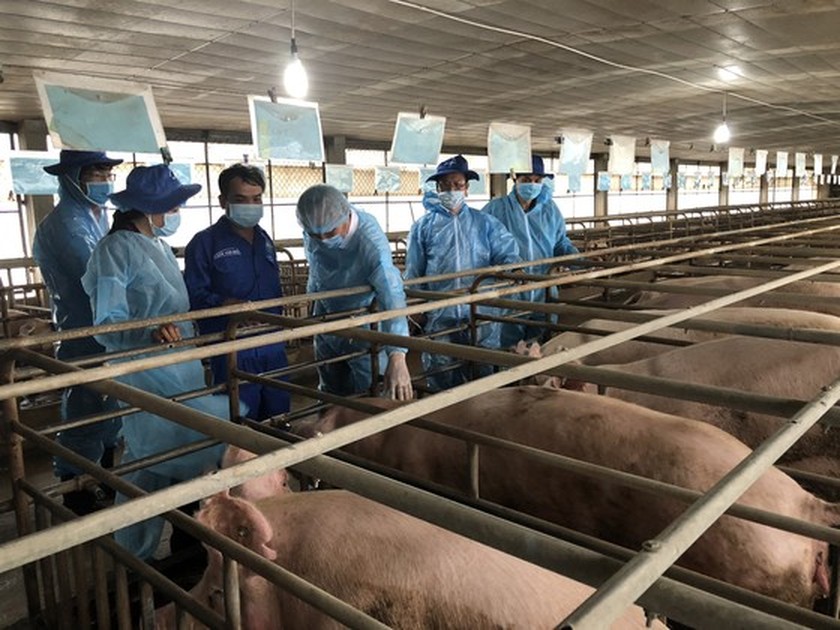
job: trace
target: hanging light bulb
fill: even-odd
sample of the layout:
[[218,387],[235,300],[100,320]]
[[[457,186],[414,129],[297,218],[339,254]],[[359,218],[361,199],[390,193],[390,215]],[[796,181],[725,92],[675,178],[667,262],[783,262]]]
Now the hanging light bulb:
[[726,92],[724,92],[723,97],[722,122],[714,131],[713,140],[715,144],[725,144],[731,139],[731,133],[726,121]]
[[731,137],[731,133],[729,128],[726,122],[724,121],[716,128],[714,134],[713,139],[716,144],[724,144],[728,142]]
[[291,5],[291,41],[290,54],[291,58],[284,71],[283,78],[284,87],[287,94],[293,98],[302,99],[306,97],[308,90],[308,79],[307,74],[299,57],[295,36],[295,2],[292,0]]

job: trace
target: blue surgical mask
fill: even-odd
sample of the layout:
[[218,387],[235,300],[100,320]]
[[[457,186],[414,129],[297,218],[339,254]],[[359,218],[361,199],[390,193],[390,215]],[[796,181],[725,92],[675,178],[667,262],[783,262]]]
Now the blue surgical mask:
[[465,199],[465,195],[464,191],[442,191],[438,193],[438,197],[442,206],[450,211],[457,211],[463,204]]
[[342,247],[345,241],[345,237],[337,234],[331,237],[325,239],[319,240],[322,246],[328,249],[338,249]]
[[263,216],[264,208],[262,204],[229,204],[228,209],[228,215],[230,220],[237,225],[244,228],[251,228],[257,225]]
[[179,228],[181,220],[180,212],[175,213],[168,213],[164,214],[164,225],[160,227],[151,222],[152,231],[155,236],[162,237],[172,236]]
[[516,188],[518,196],[525,201],[530,201],[538,197],[543,187],[543,183],[533,183],[530,182],[526,183],[517,183]]
[[87,182],[85,185],[87,191],[86,196],[91,202],[99,206],[103,206],[108,200],[109,196],[113,191],[113,183],[109,181],[105,182]]

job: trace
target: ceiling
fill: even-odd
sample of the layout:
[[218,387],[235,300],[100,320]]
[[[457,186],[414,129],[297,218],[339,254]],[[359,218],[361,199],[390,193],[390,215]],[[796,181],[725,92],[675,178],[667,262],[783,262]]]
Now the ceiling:
[[[296,7],[296,39],[310,79],[310,100],[318,101],[325,135],[345,135],[348,142],[390,144],[397,112],[420,110],[447,117],[445,149],[484,149],[490,120],[531,124],[534,149],[545,153],[559,150],[555,139],[563,127],[586,128],[596,133],[592,151],[601,151],[609,134],[636,135],[639,155],[648,155],[643,141],[650,136],[671,140],[671,155],[686,159],[721,160],[725,150],[712,151],[712,131],[720,119],[725,90],[733,146],[760,149],[779,150],[840,154],[840,3],[826,0],[416,0],[298,0]],[[278,85],[289,51],[291,16],[289,0],[55,0],[0,0],[0,122],[42,117],[31,71],[44,70],[151,83],[165,128],[249,132],[247,97]],[[732,71],[720,78],[719,69],[734,66]]]

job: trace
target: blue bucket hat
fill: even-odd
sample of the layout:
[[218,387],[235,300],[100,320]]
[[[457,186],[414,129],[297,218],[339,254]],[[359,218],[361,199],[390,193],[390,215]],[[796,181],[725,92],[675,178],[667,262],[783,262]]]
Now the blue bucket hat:
[[554,173],[545,173],[544,162],[542,157],[532,154],[532,169],[529,173],[519,172],[515,173],[516,177],[523,175],[527,175],[531,174],[549,178],[552,179],[554,178]]
[[476,172],[469,169],[467,160],[461,155],[457,155],[444,161],[437,165],[435,173],[428,177],[426,181],[437,181],[443,176],[453,173],[460,173],[465,175],[467,181],[472,180],[479,180],[479,176]]
[[203,187],[199,184],[182,185],[173,172],[164,163],[154,166],[134,168],[127,177],[125,190],[110,195],[109,199],[122,211],[137,210],[147,214],[162,214],[184,204],[186,200],[198,193]]
[[118,159],[108,158],[105,152],[91,151],[62,150],[60,153],[60,159],[59,163],[43,167],[43,171],[56,176],[73,172],[84,168],[88,166],[101,165],[112,167],[122,163],[123,159]]

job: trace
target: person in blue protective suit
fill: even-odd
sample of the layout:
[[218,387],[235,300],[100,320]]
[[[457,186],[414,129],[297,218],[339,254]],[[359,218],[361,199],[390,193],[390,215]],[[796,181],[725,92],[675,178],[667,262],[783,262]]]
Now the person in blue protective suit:
[[[297,218],[304,232],[304,247],[309,266],[307,291],[311,293],[369,285],[373,290],[361,294],[315,300],[313,314],[319,316],[337,312],[368,308],[375,298],[380,311],[404,308],[406,304],[402,279],[392,260],[392,256],[386,236],[373,216],[351,205],[336,188],[326,185],[316,185],[306,190],[297,202]],[[318,366],[319,389],[337,395],[350,395],[369,391],[372,385],[371,356],[366,354],[346,360]],[[388,346],[381,349],[378,365],[385,366],[383,383],[385,394],[394,399],[407,400],[413,398],[413,389],[405,357],[406,349],[398,346]],[[316,360],[321,361],[369,349],[368,343],[334,335],[316,335],[314,342]],[[408,324],[404,316],[380,322],[380,331],[408,337]]]
[[[110,196],[117,209],[111,230],[92,253],[82,284],[89,297],[95,325],[110,324],[189,312],[189,301],[187,290],[172,250],[162,238],[174,234],[180,223],[179,207],[201,189],[201,185],[182,185],[166,165],[136,168],[129,174],[126,189]],[[147,457],[204,439],[202,434],[143,410],[122,418],[125,447],[124,462]],[[217,466],[223,447],[216,445],[124,475],[126,480],[150,492],[193,478]],[[203,368],[197,359],[117,377],[119,381],[166,398],[205,388]],[[100,334],[95,337],[110,352],[149,347],[149,355],[161,356],[154,344],[170,344],[194,336],[192,322],[181,321],[126,331]],[[149,558],[158,546],[163,527],[163,520],[159,517],[116,531],[116,541],[142,558]],[[223,395],[205,395],[183,403],[222,419],[228,417],[228,397]],[[169,347],[164,353],[177,353],[180,349]],[[128,500],[117,493],[116,503]]]
[[[34,238],[33,253],[51,298],[53,318],[56,329],[61,331],[90,326],[92,322],[90,304],[81,284],[81,279],[92,251],[108,230],[108,218],[103,207],[112,191],[113,168],[123,160],[110,158],[103,152],[62,150],[58,163],[43,168],[47,173],[57,176],[59,181],[59,201],[55,208],[38,226]],[[83,427],[62,431],[57,436],[58,443],[87,458],[106,467],[112,467],[120,423],[118,418]],[[77,386],[63,391],[60,415],[62,422],[116,409],[115,402],[88,388]],[[62,341],[55,354],[59,360],[71,360],[104,352],[104,348],[91,337]],[[94,491],[76,490],[64,494],[64,505],[78,514],[86,514],[101,506]],[[57,457],[54,462],[55,475],[65,481],[81,474],[79,469],[63,459]]]
[[[226,214],[212,226],[196,234],[187,246],[185,253],[185,281],[193,310],[215,307],[243,302],[282,297],[276,252],[272,239],[258,224],[263,215],[262,195],[265,189],[265,179],[261,170],[253,166],[236,164],[223,170],[219,176],[219,202]],[[242,381],[239,390],[240,399],[248,404],[250,417],[260,421],[289,411],[290,404],[289,392],[280,389]],[[281,369],[287,366],[285,344],[279,343],[237,352],[237,364],[240,370],[257,374]],[[200,333],[206,334],[226,331],[229,317],[212,317],[199,322]],[[212,357],[210,362],[215,384],[225,382],[228,376],[227,355]],[[267,312],[281,313],[282,309],[276,306]]]
[[[507,196],[492,199],[482,210],[500,220],[516,239],[521,257],[524,261],[548,258],[579,253],[578,249],[567,236],[564,218],[559,208],[552,198],[552,188],[545,182],[546,178],[553,179],[554,175],[545,171],[541,156],[533,155],[531,173],[516,173],[513,189]],[[531,327],[506,323],[502,325],[501,347],[515,346],[518,341],[539,338],[544,331],[537,326]],[[545,290],[533,290],[512,297],[533,302],[544,301]],[[550,264],[527,267],[526,272],[539,275],[549,274]],[[538,320],[546,320],[545,314],[535,313],[532,318]]]
[[[407,251],[405,275],[406,279],[443,274],[520,261],[517,244],[506,228],[494,217],[469,207],[466,202],[469,180],[478,180],[478,174],[469,169],[467,159],[459,155],[440,163],[427,181],[435,181],[437,191],[427,191],[422,201],[427,212],[410,229]],[[446,389],[466,382],[471,374],[469,366],[447,369],[455,360],[447,356],[423,353],[424,370],[431,373],[426,380],[431,391]],[[458,305],[430,311],[423,326],[425,333],[431,333],[468,324],[470,320],[470,305]],[[475,278],[471,276],[424,283],[419,288],[434,291],[456,291],[469,288]],[[477,332],[477,345],[489,348],[499,348],[500,325],[492,323],[482,323]],[[440,341],[465,344],[471,343],[469,330],[464,330],[434,337]],[[490,366],[473,366],[472,376],[485,376],[493,370]],[[494,313],[488,307],[479,307],[479,312]]]

